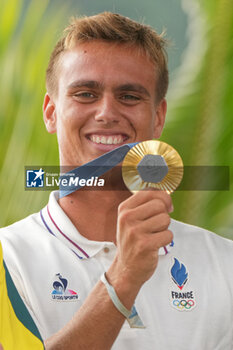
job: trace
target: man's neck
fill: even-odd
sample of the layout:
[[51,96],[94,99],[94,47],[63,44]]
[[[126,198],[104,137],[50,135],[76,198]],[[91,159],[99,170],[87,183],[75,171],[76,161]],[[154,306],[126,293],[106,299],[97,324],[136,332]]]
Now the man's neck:
[[131,194],[125,189],[120,191],[118,190],[104,190],[90,188],[88,190],[84,188],[83,190],[79,190],[59,200],[59,204],[66,214],[70,219],[80,233],[82,235],[90,240],[101,241],[109,241],[116,242],[116,237],[117,211],[120,203],[128,198]]

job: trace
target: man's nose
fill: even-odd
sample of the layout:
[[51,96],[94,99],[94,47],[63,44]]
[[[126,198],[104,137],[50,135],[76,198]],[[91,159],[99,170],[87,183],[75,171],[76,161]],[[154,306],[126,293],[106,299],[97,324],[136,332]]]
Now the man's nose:
[[117,107],[117,102],[114,97],[115,96],[108,95],[104,95],[99,101],[95,116],[95,120],[100,123],[106,124],[117,123],[119,122],[120,116],[119,111]]

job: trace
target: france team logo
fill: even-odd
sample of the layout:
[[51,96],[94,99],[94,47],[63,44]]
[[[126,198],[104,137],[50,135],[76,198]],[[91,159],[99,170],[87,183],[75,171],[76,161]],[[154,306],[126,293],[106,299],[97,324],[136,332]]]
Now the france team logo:
[[195,292],[193,288],[192,283],[187,285],[187,283],[190,279],[189,274],[185,265],[176,258],[172,258],[173,262],[170,271],[171,278],[173,282],[170,291],[170,299],[172,307],[179,311],[190,311],[194,309],[196,305],[196,301]]
[[37,188],[44,187],[44,172],[41,167],[39,170],[27,170],[26,173],[26,187],[29,188]]

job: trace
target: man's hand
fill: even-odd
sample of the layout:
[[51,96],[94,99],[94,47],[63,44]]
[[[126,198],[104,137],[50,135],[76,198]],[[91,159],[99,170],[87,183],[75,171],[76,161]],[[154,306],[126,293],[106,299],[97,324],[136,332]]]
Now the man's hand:
[[136,295],[130,298],[128,293],[134,289],[137,294],[142,285],[153,275],[158,263],[158,252],[160,248],[170,243],[173,238],[172,232],[168,230],[170,219],[169,213],[173,210],[171,198],[166,192],[154,190],[138,192],[120,204],[118,211],[117,236],[117,253],[114,261],[107,273],[107,277],[109,281],[115,288],[120,299],[125,301],[125,307],[131,308],[133,299]]

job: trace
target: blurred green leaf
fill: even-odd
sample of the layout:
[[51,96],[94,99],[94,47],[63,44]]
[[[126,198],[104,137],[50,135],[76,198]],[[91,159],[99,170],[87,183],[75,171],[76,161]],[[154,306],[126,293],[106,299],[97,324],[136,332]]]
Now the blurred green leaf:
[[1,45],[0,66],[1,73],[0,90],[1,95],[0,116],[0,187],[1,191],[0,214],[0,226],[6,225],[15,221],[40,208],[47,202],[48,192],[38,192],[36,196],[32,193],[24,191],[24,166],[28,164],[58,164],[58,155],[56,138],[48,135],[43,125],[42,110],[43,96],[45,92],[45,73],[51,49],[57,39],[58,31],[62,29],[67,18],[67,5],[56,8],[56,16],[52,16],[55,10],[55,3],[48,9],[49,1],[32,1],[28,3],[11,0],[4,2],[4,23],[1,22],[0,29]]
[[[186,165],[227,165],[232,167],[233,151],[233,141],[232,137],[233,129],[232,117],[233,103],[232,95],[233,75],[233,2],[229,0],[199,1],[200,10],[204,20],[204,29],[201,40],[200,53],[193,51],[192,55],[204,54],[195,75],[190,81],[188,86],[182,85],[184,95],[174,100],[168,115],[168,122],[163,137],[175,146],[180,152]],[[217,192],[198,191],[194,192],[178,192],[174,194],[175,209],[174,216],[180,220],[202,226],[233,239],[233,228],[232,203],[233,193],[231,188],[229,191]],[[193,75],[191,69],[187,74]],[[231,185],[233,179],[231,174]],[[194,37],[195,32],[191,32]],[[196,38],[191,37],[191,41]]]

